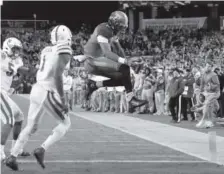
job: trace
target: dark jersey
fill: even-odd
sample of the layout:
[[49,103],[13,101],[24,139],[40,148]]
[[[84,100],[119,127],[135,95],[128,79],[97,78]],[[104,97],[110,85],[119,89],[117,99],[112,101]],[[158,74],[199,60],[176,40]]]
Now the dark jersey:
[[100,45],[97,40],[97,36],[101,35],[102,36],[108,39],[109,42],[112,37],[113,37],[113,33],[112,29],[107,26],[107,23],[100,23],[95,29],[93,33],[88,41],[84,47],[84,54],[91,57],[95,58],[102,57],[103,55],[103,53],[101,49]]

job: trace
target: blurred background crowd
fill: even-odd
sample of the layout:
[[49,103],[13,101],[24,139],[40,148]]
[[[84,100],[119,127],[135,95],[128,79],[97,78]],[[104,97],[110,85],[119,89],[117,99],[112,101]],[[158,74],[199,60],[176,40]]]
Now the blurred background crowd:
[[[218,117],[223,117],[224,99],[223,91],[224,75],[224,31],[216,28],[219,21],[218,16],[222,14],[222,3],[205,3],[193,2],[179,5],[176,1],[164,2],[157,2],[161,4],[146,3],[139,1],[140,5],[136,0],[137,5],[127,1],[120,3],[122,8],[128,12],[130,23],[136,22],[134,15],[138,12],[138,18],[142,14],[156,21],[156,17],[160,18],[173,17],[178,19],[190,17],[194,21],[193,17],[199,17],[206,16],[208,27],[192,27],[191,25],[182,27],[173,25],[175,22],[169,27],[158,28],[140,27],[132,30],[131,23],[128,31],[120,37],[120,42],[125,52],[127,57],[140,57],[141,61],[136,63],[131,67],[132,71],[131,75],[135,93],[141,98],[149,101],[149,105],[138,109],[137,113],[148,113],[158,115],[170,115],[169,103],[172,84],[172,80],[174,77],[184,81],[186,85],[178,88],[178,94],[184,98],[180,100],[181,108],[180,114],[183,111],[183,119],[188,120],[185,113],[189,111],[189,108],[198,103],[198,90],[200,89],[202,76],[208,67],[218,75],[220,84],[219,110]],[[71,108],[78,104],[84,109],[99,112],[128,112],[128,107],[124,95],[125,91],[122,87],[112,88],[102,88],[94,92],[89,103],[85,100],[86,78],[96,78],[84,71],[83,63],[74,59],[70,62],[70,67],[64,75],[72,78],[71,88],[69,90],[71,93],[69,103]],[[24,49],[22,57],[26,66],[38,69],[40,60],[40,53],[43,48],[50,43],[49,30],[58,23],[54,22],[49,23],[40,30],[35,25],[35,30],[21,27],[14,22],[11,28],[9,19],[6,23],[6,28],[1,29],[1,42],[10,37],[16,37],[21,40]],[[93,20],[105,20],[90,15],[86,16],[86,13],[77,9],[68,12],[81,14],[88,24],[82,24],[77,27],[71,28],[73,33],[73,43],[72,47],[74,56],[83,54],[83,47],[89,38],[96,24],[90,25]],[[25,76],[15,75],[12,86],[16,93],[22,93],[29,94],[35,81],[35,77],[28,74]],[[66,18],[62,16],[57,16],[62,6],[61,4],[52,5],[52,13],[48,14],[49,11],[46,4],[38,4],[41,8],[39,15],[47,15],[49,19],[56,18],[65,20],[68,16],[71,26],[75,25],[80,20],[79,15],[73,15],[66,14]],[[100,11],[92,10],[92,5],[87,6],[84,4],[85,9],[91,11],[96,15],[101,16],[107,20],[109,14],[101,14],[100,12],[110,13],[110,10]],[[188,94],[185,94],[185,86],[192,91]],[[105,9],[111,7],[113,5],[104,3]],[[191,112],[191,117],[194,121],[197,117]],[[117,9],[116,3],[113,8]],[[191,8],[192,14],[188,13]],[[18,9],[16,4],[14,10]],[[36,20],[36,13],[33,18]],[[209,66],[205,63],[209,61]],[[99,21],[95,21],[98,25]],[[19,26],[15,30],[15,26]],[[167,9],[167,2],[169,6]],[[96,7],[100,6],[95,4]]]
[[[186,28],[184,29],[175,29],[163,30],[158,32],[148,29],[137,31],[135,35],[129,31],[120,38],[120,42],[126,53],[126,55],[131,57],[136,56],[141,57],[141,61],[133,65],[132,70],[133,85],[135,89],[136,94],[147,100],[151,100],[149,106],[139,109],[138,113],[170,114],[168,107],[168,90],[170,81],[173,76],[173,72],[175,67],[179,77],[183,77],[191,75],[194,79],[191,85],[194,91],[190,97],[193,98],[197,89],[195,84],[200,81],[199,79],[203,73],[207,59],[213,64],[213,70],[218,74],[221,83],[220,88],[223,93],[224,59],[224,33],[221,31],[209,31],[202,29],[192,30]],[[86,73],[80,62],[75,59],[71,61],[68,75],[73,78],[72,98],[71,102],[72,106],[79,104],[85,109],[100,112],[127,112],[127,104],[124,95],[124,89],[120,88],[107,89],[103,88],[94,93],[90,103],[86,103],[84,98],[85,94],[85,78],[91,78],[91,75]],[[49,43],[49,30],[43,31],[30,32],[25,30],[18,31],[2,30],[2,40],[4,40],[9,36],[15,36],[21,40],[24,48],[23,55],[24,62],[26,66],[31,67],[38,68],[39,64],[40,51]],[[91,28],[83,24],[79,30],[73,32],[73,45],[74,55],[82,55],[83,46],[87,41],[91,33]],[[32,86],[35,82],[35,76],[28,75],[24,77],[17,75],[14,79],[12,87],[16,89],[16,93],[30,93]],[[220,105],[223,109],[223,95],[220,99]],[[220,113],[220,118],[224,115]]]

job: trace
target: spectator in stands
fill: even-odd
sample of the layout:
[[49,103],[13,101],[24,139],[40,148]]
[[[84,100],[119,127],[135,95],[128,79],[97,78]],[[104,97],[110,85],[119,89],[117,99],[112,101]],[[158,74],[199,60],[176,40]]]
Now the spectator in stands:
[[143,82],[142,97],[143,100],[147,100],[148,102],[148,104],[142,107],[141,108],[141,113],[150,113],[152,114],[154,110],[154,104],[155,106],[153,98],[154,90],[156,79],[151,73],[151,70],[149,68],[145,68],[145,73],[143,74],[145,74]]
[[157,72],[156,84],[155,93],[155,103],[157,112],[153,115],[160,115],[164,114],[164,107],[165,91],[165,84],[164,73],[162,69],[158,69]]
[[170,98],[169,103],[169,109],[171,113],[172,117],[172,121],[173,123],[177,123],[180,122],[180,118],[177,116],[180,115],[180,110],[179,106],[180,96],[184,90],[184,86],[183,81],[181,75],[180,77],[181,72],[178,68],[174,68],[176,69],[173,69],[173,78],[171,80],[170,85],[168,89],[169,94]]
[[203,77],[202,75],[201,91],[205,97],[205,100],[203,104],[202,113],[202,118],[198,124],[196,126],[199,128],[209,128],[214,126],[214,120],[217,115],[217,113],[219,109],[219,105],[217,100],[220,96],[220,83],[217,74],[216,74],[212,71],[213,63],[212,61],[208,60],[207,61],[206,66],[204,70]]
[[[195,81],[194,78],[193,74],[192,74],[190,69],[187,68],[185,71],[184,78],[183,76],[184,86],[184,90],[181,96],[181,112],[183,115],[183,119],[181,120],[188,120],[188,116],[187,118],[188,112],[188,106],[190,106],[190,108],[194,106],[193,101],[193,96],[194,92],[193,85]],[[193,112],[190,112],[192,120],[193,121],[195,120],[195,116]]]

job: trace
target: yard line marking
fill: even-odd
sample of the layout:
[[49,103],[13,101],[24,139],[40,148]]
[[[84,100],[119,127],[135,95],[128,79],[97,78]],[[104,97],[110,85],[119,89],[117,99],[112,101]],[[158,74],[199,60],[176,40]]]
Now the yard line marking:
[[[210,162],[204,161],[200,161],[188,160],[184,161],[170,160],[46,160],[45,163],[167,163],[184,164],[191,164],[204,163],[206,164]],[[19,163],[38,163],[34,160],[18,160]]]

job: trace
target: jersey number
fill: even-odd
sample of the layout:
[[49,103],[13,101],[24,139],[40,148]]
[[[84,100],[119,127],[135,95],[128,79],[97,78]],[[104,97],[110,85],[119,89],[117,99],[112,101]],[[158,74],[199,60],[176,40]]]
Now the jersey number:
[[14,66],[12,63],[8,63],[8,65],[9,71],[6,72],[7,76],[12,76],[14,73],[14,71],[12,67]]
[[45,62],[46,58],[45,60],[45,56],[44,56],[41,63],[40,67],[40,71],[43,71],[44,70]]

